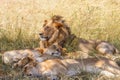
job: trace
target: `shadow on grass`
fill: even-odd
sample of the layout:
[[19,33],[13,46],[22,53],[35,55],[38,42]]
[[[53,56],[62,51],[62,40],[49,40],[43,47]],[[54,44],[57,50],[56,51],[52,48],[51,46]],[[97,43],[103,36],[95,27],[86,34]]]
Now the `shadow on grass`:
[[1,37],[0,38],[0,51],[4,51],[11,50],[19,49],[32,48],[39,47],[39,39],[26,39],[21,37],[23,36],[20,36],[16,39],[15,40],[11,40],[7,37],[4,35]]

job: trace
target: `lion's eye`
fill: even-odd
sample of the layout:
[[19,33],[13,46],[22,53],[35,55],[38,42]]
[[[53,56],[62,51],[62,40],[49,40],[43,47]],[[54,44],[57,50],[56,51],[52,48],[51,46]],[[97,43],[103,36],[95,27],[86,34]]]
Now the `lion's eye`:
[[54,53],[50,53],[53,55],[54,55]]
[[56,51],[61,51],[58,49],[56,49]]
[[46,26],[45,29],[49,29],[49,26]]

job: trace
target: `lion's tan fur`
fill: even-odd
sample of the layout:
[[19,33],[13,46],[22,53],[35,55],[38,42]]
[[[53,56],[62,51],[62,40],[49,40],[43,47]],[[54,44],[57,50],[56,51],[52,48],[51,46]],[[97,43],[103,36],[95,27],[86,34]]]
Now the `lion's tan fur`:
[[[41,37],[40,46],[41,48],[45,48],[49,46],[55,43],[57,43],[61,46],[63,46],[64,42],[65,42],[66,38],[68,38],[71,32],[69,27],[68,26],[64,21],[61,16],[56,15],[52,17],[49,21],[45,20],[45,22],[43,26],[40,31],[40,39]],[[47,43],[47,45],[46,47],[46,43]],[[48,42],[44,42],[46,41]]]
[[[56,15],[52,17],[49,21],[45,20],[44,24],[40,32],[40,34],[43,34],[39,36],[44,38],[41,38],[40,44],[40,48],[46,48],[51,45],[56,44],[60,45],[61,47],[65,47],[66,43],[70,43],[66,45],[70,46],[70,44],[72,48],[76,48],[77,50],[77,48],[82,51],[89,54],[92,51],[98,51],[98,52],[103,54],[104,55],[112,55],[120,52],[119,51],[114,45],[113,45],[106,41],[96,40],[88,40],[81,38],[76,37],[74,34],[71,34],[70,27],[68,27],[68,26],[64,21],[61,16]],[[75,40],[75,42],[72,42],[73,41]],[[73,43],[73,45],[71,44]]]
[[110,55],[119,54],[119,50],[112,44],[106,41],[94,40],[89,40],[81,39],[80,42],[79,47],[83,52],[90,53],[90,51],[95,51],[95,50],[99,53],[103,54],[104,55]]
[[[106,58],[101,57],[99,58],[95,58],[79,59],[53,59],[47,60],[40,63],[32,62],[26,65],[23,70],[24,70],[24,73],[28,75],[30,74],[32,76],[50,76],[52,78],[56,76],[64,75],[67,76],[72,76],[77,74],[83,72],[83,71],[97,74],[101,74],[109,77],[114,77],[118,75],[120,75],[120,69],[118,65],[113,61]],[[34,70],[39,70],[39,72],[34,72]]]
[[26,56],[34,57],[38,57],[42,55],[42,54],[39,50],[35,50],[38,48],[34,49],[27,49],[19,50],[15,50],[7,51],[3,53],[2,58],[3,63],[8,64],[10,64],[11,66],[11,64],[20,60],[23,58],[28,57]]
[[15,63],[19,62],[18,63],[18,64],[22,64],[22,62],[27,62],[24,60],[28,60],[25,58],[30,57],[31,57],[39,62],[40,60],[41,62],[41,56],[42,58],[44,54],[44,57],[48,55],[60,57],[58,56],[61,56],[63,52],[62,48],[58,45],[52,45],[47,48],[42,50],[39,48],[30,49],[16,50],[7,51],[3,53],[2,58],[3,63],[8,64],[12,65],[10,64]]

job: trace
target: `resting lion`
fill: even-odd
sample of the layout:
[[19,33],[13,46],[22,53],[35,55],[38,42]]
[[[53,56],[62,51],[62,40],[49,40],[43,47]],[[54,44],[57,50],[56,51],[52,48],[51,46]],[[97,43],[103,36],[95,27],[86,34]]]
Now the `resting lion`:
[[40,58],[38,57],[42,55],[40,51],[33,49],[24,49],[22,50],[17,50],[5,51],[2,56],[2,60],[4,64],[7,64],[12,65],[12,64],[17,62],[22,59],[28,56],[30,56],[38,58]]
[[51,45],[56,44],[62,47],[66,47],[66,44],[68,49],[72,49],[72,51],[75,50],[80,50],[86,53],[87,54],[88,54],[92,51],[96,51],[95,50],[104,55],[112,55],[118,53],[119,53],[119,51],[115,46],[110,43],[106,41],[94,40],[86,40],[82,38],[79,38],[73,34],[71,34],[70,27],[68,27],[66,23],[64,21],[61,16],[56,15],[52,17],[49,21],[45,20],[44,24],[39,34],[40,36],[40,48],[46,48]]
[[69,27],[62,18],[61,16],[56,15],[52,17],[49,21],[45,20],[44,23],[44,24],[41,29],[39,34],[40,36],[40,48],[46,48],[51,45],[55,43],[61,46],[63,46],[64,43],[69,36],[71,32]]
[[43,51],[42,52],[40,48],[40,51],[39,48],[29,49],[16,50],[6,51],[2,54],[2,60],[4,64],[8,64],[11,65],[15,63],[22,62],[20,61],[25,62],[26,62],[26,58],[28,57],[32,57],[34,59],[39,62],[41,62],[41,57],[44,55],[58,56],[58,57],[62,55],[62,48],[56,45],[52,45],[50,46]]
[[97,52],[107,56],[110,56],[115,54],[119,54],[119,50],[112,44],[106,41],[96,40],[87,40],[80,38],[79,41],[79,47],[82,51],[86,53],[90,53],[91,51],[95,51],[96,49]]
[[120,75],[120,68],[115,62],[111,60],[106,58],[101,57],[99,58],[95,58],[79,59],[51,59],[38,63],[40,62],[36,62],[32,61],[26,65],[23,69],[23,73],[26,75],[35,77],[39,77],[46,76],[50,78],[52,80],[57,80],[57,77],[62,75],[67,76],[71,76],[76,75],[80,73],[85,71],[86,72],[92,73],[99,74],[109,77],[113,77],[118,76]]

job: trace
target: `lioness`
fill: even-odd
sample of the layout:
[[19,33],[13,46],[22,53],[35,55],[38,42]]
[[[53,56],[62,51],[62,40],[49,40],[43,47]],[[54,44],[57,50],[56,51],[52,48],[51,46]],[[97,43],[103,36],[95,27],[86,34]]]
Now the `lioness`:
[[15,68],[22,68],[27,64],[32,61],[41,62],[42,62],[49,59],[61,59],[63,58],[59,56],[47,55],[49,54],[44,54],[39,57],[38,58],[34,57],[27,56],[19,60],[18,62],[14,63],[12,67]]
[[65,55],[65,51],[64,48],[61,47],[61,46],[54,44],[50,46],[49,47],[44,49],[44,54],[47,54],[55,56],[61,56]]
[[26,49],[24,50],[15,50],[7,51],[3,53],[2,58],[3,63],[7,64],[11,64],[9,65],[13,64],[13,63],[18,61],[28,56],[30,56],[34,57],[39,58],[39,56],[43,55],[42,54],[39,50],[31,49]]
[[7,51],[3,53],[2,58],[3,63],[8,64],[12,65],[10,64],[23,60],[24,61],[26,57],[31,57],[39,62],[41,61],[41,58],[40,57],[44,54],[45,54],[53,56],[59,56],[57,57],[61,56],[62,52],[62,50],[59,46],[55,45],[52,45],[50,46],[44,50],[42,52],[40,48],[40,51],[39,48],[32,49],[18,50]]
[[[57,45],[52,45],[50,46],[43,51],[43,52],[44,53],[39,56],[26,56],[22,57],[19,61],[14,64],[13,63],[13,68],[19,67],[23,68],[21,67],[25,67],[23,66],[25,65],[31,61],[32,60],[39,62],[41,62],[45,60],[50,59],[57,58],[62,59],[62,55],[64,55],[63,52],[64,54],[63,50],[64,49]],[[33,53],[33,55],[36,54],[41,54],[39,53]]]
[[101,57],[99,58],[95,58],[79,59],[61,59],[63,60],[59,59],[50,59],[39,63],[37,62],[32,61],[23,68],[24,75],[25,74],[29,76],[40,76],[38,77],[45,76],[49,77],[53,80],[56,80],[58,76],[62,75],[69,76],[77,75],[77,74],[82,72],[82,71],[98,74],[104,75],[110,77],[114,77],[120,75],[120,67],[113,61],[106,58]]
[[64,42],[65,42],[66,38],[68,38],[71,32],[69,27],[68,26],[64,21],[61,16],[56,15],[52,17],[49,21],[45,20],[44,24],[40,31],[39,36],[40,34],[40,48],[46,48],[51,45],[55,43],[56,43],[61,46],[63,46]]
[[80,50],[81,50],[86,53],[88,53],[93,50],[97,50],[98,52],[103,54],[104,55],[109,55],[107,56],[115,54],[119,54],[119,50],[113,45],[106,41],[94,40],[86,40],[82,38],[80,38],[79,41],[79,46]]

